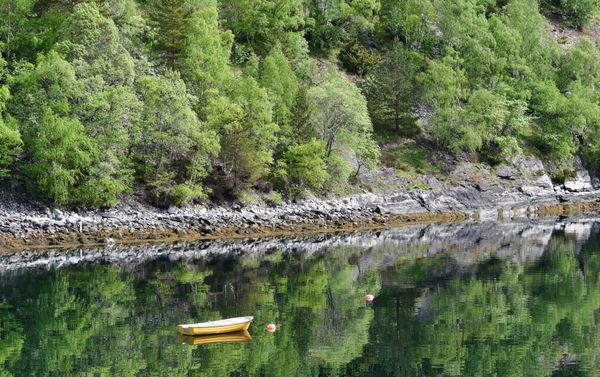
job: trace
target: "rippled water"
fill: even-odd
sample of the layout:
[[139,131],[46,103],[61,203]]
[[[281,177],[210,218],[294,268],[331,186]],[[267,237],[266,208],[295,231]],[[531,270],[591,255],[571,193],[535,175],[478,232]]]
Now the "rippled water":
[[[180,245],[176,247],[153,246],[105,250],[78,250],[6,256],[0,259],[0,376],[462,376],[589,376],[600,374],[600,224],[590,220],[563,220],[559,222],[472,224],[410,227],[387,232],[251,242]],[[253,314],[250,342],[201,345],[183,344],[176,331],[176,324]],[[270,334],[264,327],[272,321],[278,330]],[[376,295],[372,304],[364,301],[365,293]]]

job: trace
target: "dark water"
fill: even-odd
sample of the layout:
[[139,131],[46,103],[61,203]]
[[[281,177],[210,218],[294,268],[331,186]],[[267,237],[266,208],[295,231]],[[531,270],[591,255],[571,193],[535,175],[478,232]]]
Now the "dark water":
[[[66,260],[50,253],[19,266],[5,258],[0,264],[0,376],[453,376],[591,376],[600,374],[600,227],[594,221],[528,224],[425,226],[381,233],[304,240],[224,246],[214,245],[209,249],[194,245],[156,252],[117,250],[112,257],[97,251],[78,251],[76,259]],[[176,324],[252,314],[251,342],[192,346],[179,343]],[[270,321],[279,327],[274,334],[264,330]],[[364,302],[366,292],[377,296],[373,304]]]

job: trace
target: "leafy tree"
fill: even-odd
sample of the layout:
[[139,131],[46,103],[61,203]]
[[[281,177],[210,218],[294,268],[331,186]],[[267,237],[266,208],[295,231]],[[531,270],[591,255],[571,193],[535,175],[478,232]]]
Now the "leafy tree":
[[597,0],[543,0],[542,5],[561,14],[569,24],[580,28],[588,25],[595,11],[597,11],[600,4]]
[[593,88],[600,83],[600,61],[597,56],[598,50],[594,44],[586,38],[583,38],[563,56],[560,64],[560,68],[558,72],[558,84],[561,89],[568,90],[570,84],[577,82],[591,88]]
[[153,0],[148,2],[149,14],[155,28],[155,43],[159,58],[165,65],[173,71],[180,67],[179,61],[185,48],[188,28],[190,24],[194,10],[193,2],[189,0]]
[[86,201],[84,196],[78,190],[85,185],[89,172],[97,153],[91,140],[86,136],[84,128],[78,120],[70,117],[57,115],[51,109],[46,109],[42,114],[34,134],[26,134],[25,143],[28,157],[21,167],[29,186],[36,192],[49,199],[56,205],[62,205]]
[[359,133],[343,133],[344,142],[348,147],[350,151],[350,155],[349,159],[353,162],[356,169],[353,176],[357,177],[361,171],[362,168],[373,169],[378,165],[380,157],[380,150],[378,145],[373,138],[371,132],[367,130]]
[[[5,113],[7,101],[10,99],[10,93],[7,86],[2,86],[0,89],[0,179],[9,177],[16,158],[20,153],[22,148],[22,142],[21,137],[16,120]],[[4,61],[0,57],[0,72],[3,72],[3,65]]]
[[173,72],[164,77],[147,76],[139,78],[136,85],[138,93],[144,104],[141,115],[141,133],[134,146],[137,170],[141,178],[153,194],[156,203],[164,205],[177,198],[178,204],[203,197],[202,180],[207,175],[209,155],[218,153],[218,140],[214,132],[206,128],[199,120],[192,108],[195,99],[187,94],[184,82]]
[[16,158],[20,154],[23,144],[17,124],[12,117],[7,120],[0,120],[0,179],[9,177]]
[[94,4],[84,3],[74,6],[72,15],[62,28],[64,40],[57,45],[74,67],[78,81],[86,91],[74,107],[75,113],[84,125],[88,134],[92,138],[100,153],[99,160],[92,169],[89,182],[86,186],[86,196],[90,198],[90,205],[95,206],[116,204],[120,193],[127,191],[131,184],[131,177],[130,163],[127,156],[130,148],[130,141],[137,132],[141,106],[134,89],[135,72],[133,59],[121,42],[122,39],[116,26],[112,20],[103,16]]
[[328,160],[329,172],[330,177],[336,179],[338,183],[345,185],[353,169],[350,164],[353,156],[357,156],[360,161],[356,169],[357,173],[363,163],[372,167],[379,157],[378,146],[371,140],[372,126],[368,113],[366,99],[357,86],[336,72],[332,72],[324,83],[310,89],[308,95],[308,100],[313,112],[311,119],[317,130],[325,146],[325,153]]
[[489,86],[497,81],[498,71],[498,60],[495,55],[495,41],[491,32],[486,14],[486,9],[480,5],[478,0],[453,0],[451,1],[437,3],[437,13],[447,15],[452,13],[453,17],[441,17],[439,24],[440,31],[444,36],[446,52],[452,50],[457,52],[460,57],[462,67],[468,79],[467,84],[472,89]]
[[277,139],[275,134],[279,128],[272,120],[272,107],[265,89],[259,87],[258,83],[251,77],[233,79],[228,89],[229,97],[220,96],[210,102],[207,112],[207,120],[209,127],[221,136],[221,159],[222,169],[226,177],[230,180],[232,188],[236,191],[245,189],[253,185],[259,178],[266,176],[273,161],[273,153]]
[[369,33],[373,29],[376,16],[380,8],[380,0],[362,0],[358,1],[338,0],[307,0],[307,15],[306,20],[307,38],[312,50],[324,52],[329,50],[338,48],[346,43],[353,38],[357,38],[362,34]]
[[353,41],[344,47],[339,53],[338,57],[344,68],[348,71],[364,77],[372,72],[379,62],[379,56],[374,53],[355,41]]
[[437,20],[437,16],[435,6],[431,0],[390,0],[381,2],[380,20],[377,25],[379,33],[383,35],[385,39],[393,42],[397,40],[402,41],[406,47],[415,50],[419,50],[423,49],[425,44],[428,39],[432,39],[434,34],[434,26]]
[[330,156],[333,150],[336,139],[341,132],[358,133],[369,132],[372,126],[369,118],[365,99],[359,88],[347,79],[337,73],[331,73],[325,82],[320,85],[311,88],[308,94],[309,102],[312,106],[313,110],[312,121],[325,144],[326,151],[326,155]]
[[9,110],[20,123],[25,155],[20,165],[21,173],[25,176],[28,186],[31,190],[59,205],[85,202],[86,198],[80,191],[89,178],[90,169],[98,155],[97,150],[79,120],[71,114],[72,103],[80,96],[78,84],[73,67],[56,53],[52,52],[45,56],[40,56],[36,65],[28,65],[12,80],[14,95],[9,105]]
[[2,0],[0,3],[0,13],[2,16],[0,19],[0,40],[2,43],[2,51],[5,58],[10,61],[13,57],[12,49],[15,47],[14,38],[19,37],[24,29],[29,17],[31,15],[34,2],[33,0]]
[[399,45],[395,45],[384,57],[381,62],[376,68],[371,78],[367,84],[367,92],[371,116],[379,123],[392,126],[400,132],[403,120],[410,117],[418,103],[416,76],[421,64],[421,57]]
[[303,11],[302,0],[221,0],[220,3],[225,26],[233,31],[238,42],[249,45],[259,54],[266,54],[278,41],[283,42],[287,33],[296,31],[303,26]]
[[520,55],[527,65],[529,72],[520,72],[519,76],[523,77],[527,77],[531,79],[535,76],[543,80],[554,78],[554,68],[558,63],[560,54],[560,50],[557,43],[548,30],[546,19],[538,12],[538,3],[528,0],[517,0],[509,2],[506,6],[506,15],[503,20],[509,28],[519,34],[520,40]]
[[217,91],[223,89],[225,84],[231,79],[232,74],[229,64],[229,58],[233,41],[233,34],[228,31],[221,31],[219,27],[217,4],[216,0],[203,0],[198,10],[194,12],[190,19],[188,27],[185,31],[185,43],[182,53],[180,72],[189,90],[198,98],[197,111],[202,119],[205,115],[204,111],[212,91]]
[[288,177],[293,183],[300,186],[304,186],[315,189],[321,189],[328,177],[325,159],[325,149],[322,142],[318,140],[313,140],[306,144],[302,144],[292,147],[284,154],[283,159],[285,163],[286,171]]
[[280,46],[276,46],[264,60],[262,66],[260,77],[260,83],[262,87],[266,88],[273,105],[273,121],[278,124],[285,135],[289,137],[290,131],[290,120],[292,113],[292,108],[294,104],[298,90],[298,81],[285,56],[282,52]]
[[65,57],[75,68],[78,76],[84,80],[89,89],[96,91],[103,86],[124,86],[131,85],[135,78],[133,59],[121,43],[119,32],[113,21],[103,16],[96,5],[88,3],[82,3],[75,6],[71,15],[61,29],[61,36],[62,40],[56,48],[63,53]]

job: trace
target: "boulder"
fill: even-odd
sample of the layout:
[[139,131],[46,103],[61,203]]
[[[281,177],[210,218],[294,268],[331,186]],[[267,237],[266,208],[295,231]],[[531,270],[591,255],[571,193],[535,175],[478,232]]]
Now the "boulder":
[[566,190],[573,192],[579,192],[592,190],[591,179],[589,173],[585,170],[577,170],[576,175],[574,178],[565,181],[564,186]]
[[555,194],[554,189],[552,182],[550,178],[546,173],[542,175],[538,175],[526,180],[526,183],[520,187],[520,191],[529,196],[549,196]]
[[64,215],[62,211],[58,209],[54,209],[53,208],[52,213],[54,217],[54,218],[58,220],[62,218]]
[[536,176],[544,174],[545,170],[544,166],[541,160],[537,159],[518,157],[516,157],[511,160],[512,164],[516,167],[521,174],[525,176]]
[[532,197],[535,196],[551,196],[555,194],[554,189],[553,191],[552,187],[549,188],[536,185],[524,185],[520,187],[520,191],[525,194]]
[[506,165],[502,165],[496,168],[496,175],[501,178],[514,180],[516,177],[516,172],[514,168]]
[[553,184],[550,178],[547,174],[542,174],[544,175],[539,175],[532,178],[531,181],[537,186],[544,189],[553,190]]

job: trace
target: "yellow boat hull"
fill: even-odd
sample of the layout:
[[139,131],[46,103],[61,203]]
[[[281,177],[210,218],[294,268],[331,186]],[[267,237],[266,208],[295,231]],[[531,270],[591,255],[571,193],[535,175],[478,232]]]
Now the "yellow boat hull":
[[185,335],[197,336],[200,335],[211,335],[244,331],[247,331],[253,319],[252,317],[240,317],[231,319],[186,325],[179,325],[178,330],[180,334]]
[[250,342],[252,339],[248,331],[241,331],[239,332],[222,334],[212,335],[198,336],[180,335],[179,340],[180,344],[199,345],[215,344],[224,343],[243,343]]

